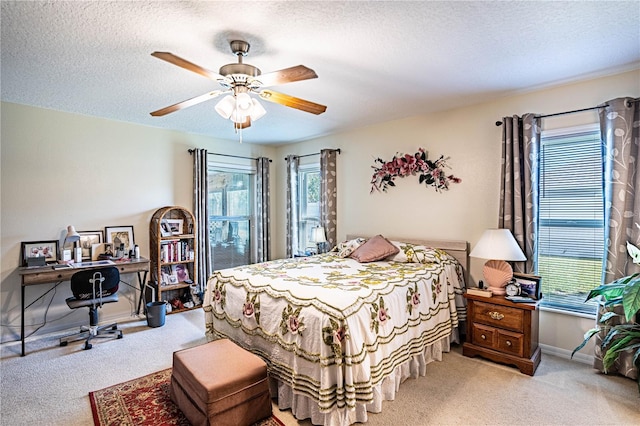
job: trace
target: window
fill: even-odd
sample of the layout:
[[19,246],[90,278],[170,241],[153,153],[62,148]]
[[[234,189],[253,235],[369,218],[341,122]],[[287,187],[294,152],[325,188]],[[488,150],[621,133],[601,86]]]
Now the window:
[[252,245],[253,239],[252,227],[254,210],[253,206],[255,189],[254,178],[255,174],[253,170],[245,168],[236,168],[209,163],[209,233],[212,257],[212,266],[214,270],[222,269],[252,263],[254,258]]
[[538,249],[538,274],[542,277],[543,305],[569,311],[596,313],[596,303],[583,303],[590,289],[601,284],[604,252],[603,189],[602,175],[601,142],[599,128],[595,126],[547,131],[541,134],[540,166]]
[[299,202],[298,209],[298,230],[299,254],[310,254],[316,250],[316,245],[311,240],[311,232],[314,227],[320,226],[320,173],[319,164],[300,166],[298,174],[298,198]]

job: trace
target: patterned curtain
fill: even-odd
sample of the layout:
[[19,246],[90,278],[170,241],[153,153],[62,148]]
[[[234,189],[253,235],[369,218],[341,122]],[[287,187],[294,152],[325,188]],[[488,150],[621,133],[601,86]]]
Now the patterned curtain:
[[334,149],[323,149],[320,153],[320,175],[321,179],[320,198],[320,223],[325,229],[328,251],[337,245],[337,189],[336,160],[338,151]]
[[287,163],[287,187],[286,216],[287,222],[286,227],[287,231],[286,236],[286,256],[291,259],[298,251],[299,242],[298,241],[298,212],[297,208],[298,204],[298,198],[297,185],[298,179],[299,157],[292,155],[290,155],[285,158]]
[[208,278],[212,271],[211,262],[211,256],[209,240],[208,223],[209,214],[208,207],[208,175],[207,166],[208,158],[206,149],[193,149],[194,191],[193,202],[194,204],[193,211],[196,224],[197,264],[197,281],[198,291],[204,292]]
[[527,262],[515,262],[515,270],[524,273],[532,273],[537,270],[537,241],[539,161],[540,119],[533,114],[526,114],[521,118],[517,116],[503,118],[501,187],[500,198],[499,228],[509,229],[527,257]]
[[[605,103],[599,111],[601,134],[603,142],[604,203],[605,207],[605,247],[607,251],[604,269],[604,282],[608,283],[620,278],[640,271],[640,267],[632,263],[626,249],[627,240],[637,246],[640,242],[640,174],[639,151],[640,139],[639,130],[640,114],[637,100],[630,98],[617,98]],[[615,364],[609,371],[635,379],[639,373],[633,364],[632,353],[621,353]],[[604,334],[596,335],[595,348],[594,368],[603,371],[601,344]],[[596,322],[605,311],[602,307],[598,312]],[[624,314],[620,308],[617,314]]]
[[607,253],[604,280],[606,283],[638,271],[638,266],[633,264],[626,250],[626,241],[636,245],[640,244],[640,191],[639,135],[640,114],[637,102],[630,98],[619,98],[607,102],[599,111],[601,132],[603,143],[603,161],[605,204],[605,237]]
[[257,218],[256,233],[257,257],[256,262],[263,262],[269,260],[271,255],[270,248],[271,239],[270,238],[270,173],[269,166],[270,160],[265,157],[260,157],[256,159],[257,163],[257,192],[256,196],[257,200]]

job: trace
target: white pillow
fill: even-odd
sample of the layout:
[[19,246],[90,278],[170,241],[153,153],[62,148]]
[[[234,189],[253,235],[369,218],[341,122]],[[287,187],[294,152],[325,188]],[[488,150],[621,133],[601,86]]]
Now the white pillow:
[[363,237],[350,240],[339,243],[336,247],[338,257],[345,258],[349,256],[352,253],[366,241]]
[[420,245],[416,245],[409,243],[395,241],[390,242],[399,249],[398,253],[393,256],[386,259],[386,260],[395,262],[406,263],[438,263],[443,259],[447,257],[446,253],[439,249]]

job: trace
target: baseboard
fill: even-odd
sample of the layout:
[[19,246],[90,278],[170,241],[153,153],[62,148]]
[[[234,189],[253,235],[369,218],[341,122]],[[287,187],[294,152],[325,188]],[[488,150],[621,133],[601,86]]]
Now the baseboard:
[[593,365],[594,360],[594,356],[578,352],[571,357],[571,351],[564,349],[548,345],[540,344],[540,347],[543,354],[551,355],[570,360],[579,362],[590,365]]

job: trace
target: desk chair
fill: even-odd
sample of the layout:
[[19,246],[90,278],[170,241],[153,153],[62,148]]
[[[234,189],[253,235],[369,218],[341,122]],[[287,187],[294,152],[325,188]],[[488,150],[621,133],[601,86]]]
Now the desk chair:
[[79,332],[60,339],[60,346],[65,346],[71,341],[86,339],[84,349],[87,350],[92,348],[91,340],[95,338],[110,337],[123,338],[122,331],[118,329],[116,323],[98,326],[98,308],[107,303],[118,302],[117,292],[120,279],[119,270],[115,267],[103,268],[77,272],[71,278],[71,289],[74,296],[65,300],[70,309],[89,307],[90,327],[82,326]]

